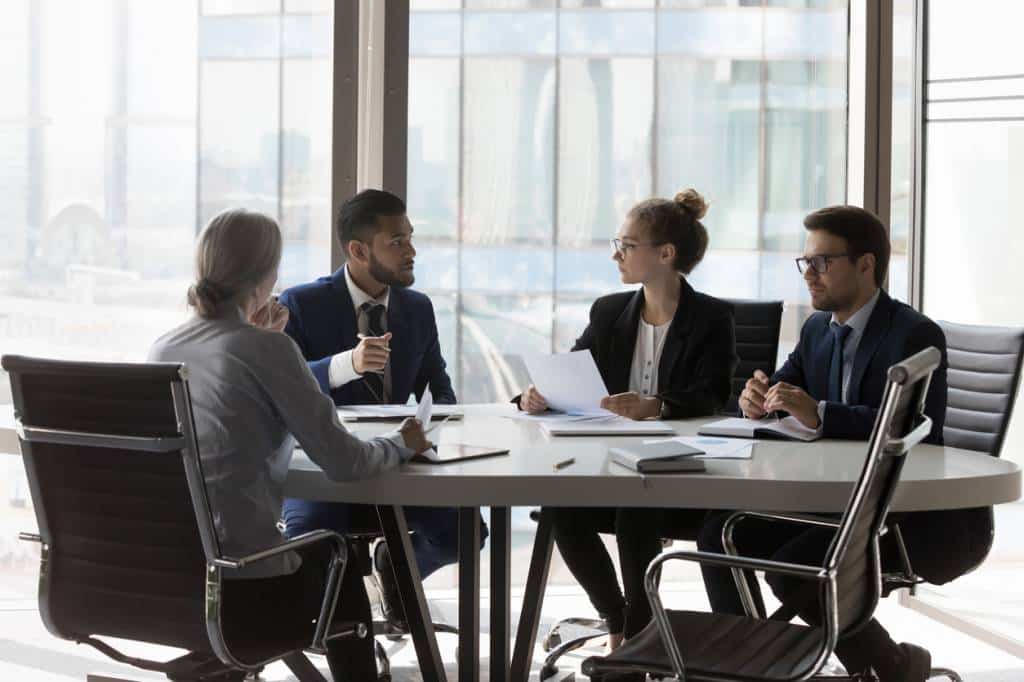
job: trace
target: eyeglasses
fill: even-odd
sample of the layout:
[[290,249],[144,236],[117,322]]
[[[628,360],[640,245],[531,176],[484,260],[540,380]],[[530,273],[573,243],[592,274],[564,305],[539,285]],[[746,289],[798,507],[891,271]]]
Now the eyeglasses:
[[803,275],[809,268],[818,274],[823,274],[827,272],[832,260],[849,256],[849,254],[843,253],[841,254],[823,254],[806,257],[799,257],[795,259],[798,270]]
[[629,251],[639,246],[660,246],[666,242],[624,243],[620,238],[614,238],[610,240],[610,244],[614,252],[625,257]]

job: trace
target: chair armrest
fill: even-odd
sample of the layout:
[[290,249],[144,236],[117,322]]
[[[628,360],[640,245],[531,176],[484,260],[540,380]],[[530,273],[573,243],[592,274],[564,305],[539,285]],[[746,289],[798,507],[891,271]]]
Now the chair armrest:
[[318,542],[331,541],[335,543],[340,561],[347,561],[347,546],[343,536],[338,533],[328,530],[320,529],[303,534],[274,547],[242,557],[223,557],[212,560],[212,565],[220,568],[239,569]]
[[902,438],[896,439],[889,439],[885,446],[886,452],[892,454],[901,454],[905,453],[917,445],[922,441],[931,433],[933,425],[931,418],[925,415],[921,415],[921,422],[910,432]]
[[[729,517],[723,527],[723,540],[731,537],[731,532],[736,523],[748,518],[756,518],[764,520],[780,521],[824,527],[838,528],[841,524],[841,519],[828,516],[811,514],[743,511],[739,511]],[[723,543],[727,549],[731,543],[727,542]]]
[[696,551],[677,551],[662,554],[653,560],[646,571],[645,580],[649,585],[654,586],[656,574],[662,564],[670,560],[682,560],[726,567],[753,570],[762,570],[766,572],[783,574],[809,580],[824,581],[828,579],[831,574],[824,567],[782,562],[716,553]]

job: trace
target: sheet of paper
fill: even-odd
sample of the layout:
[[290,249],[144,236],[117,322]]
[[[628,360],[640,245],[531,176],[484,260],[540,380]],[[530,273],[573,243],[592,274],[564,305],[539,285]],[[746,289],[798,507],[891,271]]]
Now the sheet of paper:
[[587,350],[574,352],[547,355],[537,354],[524,354],[523,358],[532,382],[553,409],[573,415],[582,416],[612,414],[600,407],[600,402],[608,393],[591,353]]
[[704,459],[751,459],[755,441],[744,438],[732,438],[716,436],[681,436],[669,439],[646,440],[645,444],[664,442],[678,442],[704,451],[705,454],[695,456]]
[[[339,407],[338,412],[340,419],[398,419],[416,416],[419,405],[351,405]],[[432,418],[445,417],[453,415],[462,416],[464,412],[463,406],[438,404],[433,406]]]
[[545,423],[561,423],[582,421],[605,420],[611,419],[615,417],[614,413],[586,414],[582,415],[578,414],[571,414],[559,411],[549,411],[538,414],[532,414],[520,411],[513,414],[501,415],[504,417],[510,419],[528,422]]
[[425,387],[416,410],[415,416],[425,428],[429,425],[433,412],[433,402],[432,393],[429,387]]

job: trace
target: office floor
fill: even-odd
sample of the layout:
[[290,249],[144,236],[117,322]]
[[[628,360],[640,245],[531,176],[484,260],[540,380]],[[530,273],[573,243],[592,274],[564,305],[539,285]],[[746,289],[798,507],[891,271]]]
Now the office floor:
[[[113,663],[89,648],[54,639],[46,633],[37,615],[34,600],[13,593],[6,583],[0,590],[0,681],[64,682],[83,679],[87,672],[143,681],[165,679],[160,676]],[[1024,661],[974,640],[899,606],[893,600],[881,604],[879,615],[897,639],[918,642],[932,649],[936,664],[956,668],[968,682],[1020,682],[1024,677]],[[545,602],[543,626],[545,630],[558,617],[589,614],[589,609],[585,599],[574,589],[560,586],[552,588]],[[392,663],[394,682],[415,682],[420,680],[411,641],[386,642]],[[706,603],[697,583],[685,582],[666,586],[666,600],[670,607],[704,608]],[[454,590],[432,590],[430,596],[435,617],[454,623],[456,611]],[[574,676],[583,657],[600,652],[596,648],[565,658],[557,680],[587,679]],[[455,636],[440,635],[439,643],[451,680],[456,679],[454,662]],[[283,665],[278,664],[268,668],[261,677],[268,682],[289,682],[295,679]],[[174,650],[136,646],[135,652],[152,657],[174,656]],[[1009,613],[1019,614],[1022,601],[1013,606],[1004,602],[1002,606]],[[481,640],[482,649],[486,651],[488,643],[485,632]],[[324,659],[313,659],[316,664],[326,671]],[[538,646],[535,659],[540,662],[543,654]]]

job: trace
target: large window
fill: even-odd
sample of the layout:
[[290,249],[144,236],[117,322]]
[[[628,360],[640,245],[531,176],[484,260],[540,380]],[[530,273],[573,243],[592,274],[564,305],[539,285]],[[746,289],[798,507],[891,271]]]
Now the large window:
[[[186,318],[185,293],[191,278],[195,236],[212,214],[229,206],[265,211],[281,221],[286,240],[282,272],[284,285],[305,281],[330,269],[330,2],[230,2],[222,0],[157,2],[50,0],[6,0],[0,4],[0,260],[0,352],[101,360],[142,360],[154,339]],[[20,459],[0,454],[0,569],[18,594],[32,594],[37,567],[30,544],[16,542],[17,531],[34,528]],[[8,379],[0,373],[0,405],[11,403]]]
[[847,8],[845,1],[755,2],[540,0],[411,0],[408,197],[420,254],[419,285],[435,297],[442,331],[442,346],[452,363],[460,399],[467,402],[506,400],[527,382],[522,353],[567,350],[586,324],[589,306],[596,296],[622,288],[607,245],[632,204],[653,195],[670,197],[685,187],[696,187],[712,204],[705,222],[711,234],[711,251],[690,278],[696,288],[720,297],[785,299],[784,346],[791,346],[808,309],[806,291],[791,259],[803,246],[802,216],[815,208],[843,201],[845,195],[846,135]]
[[[969,12],[957,3],[929,3],[926,146],[923,275],[923,311],[932,318],[972,324],[1022,326],[1024,303],[1019,296],[1020,234],[1024,233],[1024,220],[1016,202],[1024,180],[1024,58],[1014,28],[1024,22],[1024,5],[1008,0],[985,0],[973,3]],[[1024,598],[1018,579],[1021,567],[1021,529],[1024,524],[1024,505],[1018,503],[996,507],[995,544],[986,564],[977,571],[943,588],[923,587],[919,598],[973,624],[1000,633],[1004,641],[1013,640],[1012,650],[1019,656],[1024,650],[1024,624],[1017,616]],[[1016,413],[1000,456],[1024,464],[1024,431],[1018,394]],[[1001,585],[998,599],[992,597],[991,585]]]

